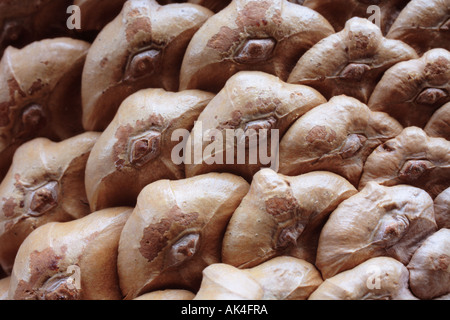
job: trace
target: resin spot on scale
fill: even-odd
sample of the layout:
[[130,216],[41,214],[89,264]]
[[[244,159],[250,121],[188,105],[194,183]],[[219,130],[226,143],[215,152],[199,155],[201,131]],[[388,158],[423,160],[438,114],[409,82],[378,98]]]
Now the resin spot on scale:
[[130,143],[130,157],[129,161],[133,164],[139,166],[145,165],[147,163],[158,156],[160,154],[161,134],[155,131],[149,131],[143,135],[138,137],[133,138]]
[[258,143],[259,145],[266,140],[270,138],[271,134],[271,129],[275,129],[277,121],[274,117],[268,117],[267,119],[263,119],[251,121],[246,124],[244,128],[245,144],[246,148],[253,147],[257,147],[252,143]]
[[350,134],[347,138],[343,146],[340,151],[341,153],[341,157],[344,159],[350,158],[356,155],[358,151],[362,149],[364,147],[364,143],[367,141],[367,137],[357,134]]
[[430,161],[424,160],[408,160],[403,166],[399,174],[399,178],[403,180],[412,182],[413,181],[417,180],[424,175],[427,171],[433,167],[434,167],[432,163]]
[[278,249],[282,249],[287,247],[290,245],[295,246],[297,245],[297,241],[300,236],[305,228],[306,227],[302,224],[298,222],[294,222],[294,223],[287,226],[281,229],[277,238],[277,242],[275,247]]
[[75,286],[73,278],[64,274],[56,274],[48,280],[46,282],[40,289],[40,293],[37,298],[40,300],[79,300],[81,296],[80,292]]
[[58,183],[55,181],[51,181],[31,193],[30,210],[29,214],[32,216],[40,216],[57,206],[58,202]]
[[[375,236],[373,240],[380,245],[386,248],[389,248],[397,244],[408,231],[409,224],[409,220],[405,216],[397,215],[392,215],[384,218],[380,224],[378,230],[375,231]],[[395,205],[395,203],[392,204]]]
[[190,234],[184,236],[173,244],[168,254],[167,259],[167,267],[177,266],[193,257],[196,252],[198,251],[199,247],[199,243],[200,235],[196,233]]
[[234,58],[235,62],[243,64],[255,64],[263,62],[269,60],[272,56],[272,54],[276,45],[276,41],[270,37],[265,39],[252,39],[245,42]]
[[131,80],[140,78],[145,76],[149,76],[153,74],[158,68],[161,64],[162,57],[161,50],[151,49],[150,50],[144,51],[135,55],[130,61],[125,74],[125,80]]
[[31,104],[24,109],[22,113],[21,122],[22,128],[18,134],[18,136],[24,137],[28,136],[32,136],[36,134],[36,132],[45,127],[47,123],[47,117],[43,107],[38,104]]
[[416,103],[420,104],[429,105],[433,105],[440,101],[442,99],[444,99],[448,97],[448,95],[446,91],[438,88],[428,88],[424,90],[417,96],[416,101]]
[[343,79],[351,81],[361,81],[363,78],[366,72],[370,70],[369,66],[365,64],[351,63],[346,66],[342,71],[339,76],[342,80]]

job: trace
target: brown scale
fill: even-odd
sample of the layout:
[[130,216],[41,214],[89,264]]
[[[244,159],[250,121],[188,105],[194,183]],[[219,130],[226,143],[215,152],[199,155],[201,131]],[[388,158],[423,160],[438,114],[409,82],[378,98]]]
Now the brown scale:
[[400,40],[412,46],[417,52],[420,55],[434,48],[442,48],[450,51],[450,41],[449,24],[450,8],[447,1],[443,0],[411,0],[403,9],[393,24],[387,35],[388,38]]
[[414,49],[401,41],[388,39],[384,37],[381,31],[377,26],[366,19],[354,17],[346,21],[344,29],[327,37],[310,48],[296,63],[287,81],[292,83],[308,85],[316,89],[328,99],[334,96],[345,95],[355,98],[367,104],[375,87],[385,71],[399,62],[417,58],[417,54]]
[[367,106],[354,98],[342,95],[334,97],[327,102],[314,108],[298,119],[281,139],[279,156],[280,160],[279,172],[288,175],[296,175],[317,170],[324,170],[333,172],[342,176],[348,180],[357,187],[367,158],[377,146],[394,137],[402,131],[402,127],[396,120],[384,113],[371,111]]
[[121,11],[114,19],[103,28],[95,39],[87,57],[82,79],[83,121],[83,127],[87,130],[104,131],[113,118],[122,102],[131,95],[142,89],[153,88],[161,88],[168,91],[178,91],[181,63],[187,47],[193,35],[213,13],[206,8],[188,3],[160,5],[154,0],[131,0],[125,2]]
[[345,199],[356,193],[356,189],[345,179],[330,172],[313,172],[296,176],[286,176],[269,169],[262,169],[254,175],[249,191],[231,218],[224,236],[222,248],[222,262],[240,268],[251,268],[277,256],[293,256],[314,263],[320,231],[329,214]]
[[76,220],[63,222],[50,222],[37,229],[25,240],[17,253],[17,261],[14,265],[8,298],[16,300],[122,300],[122,295],[117,274],[117,248],[119,244],[121,231],[132,211],[131,207],[117,207],[95,212]]
[[407,127],[398,135],[384,144],[375,149],[366,160],[363,173],[360,180],[359,189],[363,188],[368,182],[373,181],[386,186],[391,186],[401,184],[408,184],[422,189],[428,192],[433,199],[440,193],[450,186],[450,141],[443,138],[430,137],[421,129],[417,127]]
[[241,71],[261,71],[277,76],[282,80],[286,81],[293,66],[306,50],[325,37],[332,34],[334,30],[328,22],[316,12],[308,8],[290,3],[286,0],[265,1],[243,0],[236,0],[231,2],[229,6],[217,13],[206,22],[193,37],[183,59],[180,74],[180,90],[191,89],[198,89],[216,93],[220,91],[232,76]]
[[[181,92],[171,92],[161,89],[151,88],[142,90],[131,95],[121,105],[117,113],[94,147],[88,161],[86,168],[86,189],[91,209],[96,210],[107,207],[124,205],[133,206],[141,190],[148,184],[161,179],[179,179],[184,177],[184,163],[174,163],[171,151],[184,142],[172,140],[174,133],[178,130],[183,130],[188,133],[201,112],[212,98],[213,94],[207,92],[188,90]],[[120,186],[127,185],[126,191]]]
[[332,212],[321,231],[315,264],[321,272],[325,280],[355,267],[373,258],[383,256],[394,258],[406,265],[422,242],[426,238],[437,230],[433,207],[433,201],[429,194],[422,189],[404,184],[390,187],[380,185],[375,182],[370,182],[357,193],[340,203],[339,207]]
[[11,163],[14,152],[22,144],[36,137],[45,137],[55,141],[60,141],[84,132],[81,121],[81,84],[80,80],[84,63],[90,44],[84,41],[67,38],[53,38],[34,42],[20,49],[12,47],[7,47],[0,63],[0,140],[0,178],[4,177]]
[[[200,285],[202,278],[202,272],[208,265],[220,262],[221,257],[220,246],[226,226],[231,216],[248,190],[249,185],[243,178],[230,174],[211,173],[185,179],[172,180],[164,179],[148,184],[140,193],[135,207],[122,232],[118,250],[118,273],[121,280],[121,289],[126,299],[133,299],[147,292],[169,287],[180,287],[196,292]],[[134,269],[129,268],[129,261],[133,261]],[[186,198],[186,188],[190,189],[189,194]]]
[[423,128],[436,111],[442,106],[450,101],[450,52],[441,48],[428,50],[419,58],[399,63],[387,70],[375,88],[371,97],[368,103],[369,108],[375,111],[382,111],[387,113],[396,119],[404,126],[415,126]]
[[88,156],[100,133],[86,132],[60,142],[54,142],[45,138],[37,138],[23,144],[17,149],[10,169],[0,185],[0,241],[5,244],[0,247],[0,264],[9,274],[13,265],[18,250],[22,242],[33,230],[47,223],[58,221],[68,221],[80,218],[90,213],[85,188],[85,170]]

